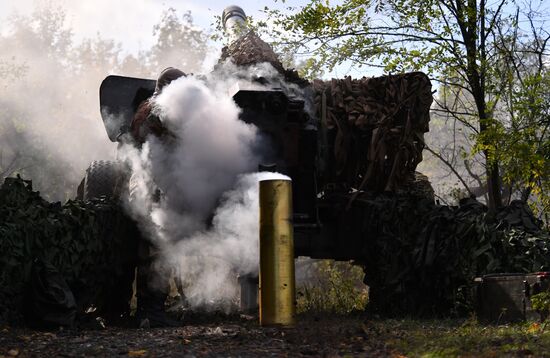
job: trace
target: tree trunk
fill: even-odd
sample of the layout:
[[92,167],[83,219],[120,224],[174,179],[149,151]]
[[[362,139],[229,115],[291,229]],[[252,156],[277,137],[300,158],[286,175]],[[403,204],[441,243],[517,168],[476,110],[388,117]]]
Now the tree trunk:
[[493,212],[502,206],[501,182],[500,179],[499,166],[497,162],[490,163],[487,158],[487,176],[489,200],[488,206],[490,211]]

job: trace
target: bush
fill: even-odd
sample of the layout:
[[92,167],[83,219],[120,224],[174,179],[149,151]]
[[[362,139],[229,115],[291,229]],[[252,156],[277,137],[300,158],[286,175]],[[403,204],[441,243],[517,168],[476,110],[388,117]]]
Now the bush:
[[531,300],[532,308],[537,311],[540,315],[541,321],[547,320],[550,313],[550,292],[546,291],[531,296]]
[[360,311],[364,310],[368,302],[368,287],[362,283],[363,271],[360,267],[353,265],[349,262],[336,262],[332,260],[320,260],[307,264],[308,266],[304,281],[297,285],[297,313],[312,312],[320,312],[342,314],[346,314],[355,311]]

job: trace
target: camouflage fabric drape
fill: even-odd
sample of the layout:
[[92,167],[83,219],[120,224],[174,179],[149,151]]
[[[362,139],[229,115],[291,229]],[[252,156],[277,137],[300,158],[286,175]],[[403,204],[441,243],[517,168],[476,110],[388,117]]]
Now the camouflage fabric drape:
[[472,199],[465,199],[457,206],[441,206],[414,194],[404,192],[397,195],[381,195],[374,197],[360,195],[353,203],[350,214],[362,219],[360,226],[364,242],[362,263],[365,269],[365,281],[371,287],[369,308],[385,315],[443,316],[468,314],[472,310],[475,301],[474,292],[474,278],[485,274],[509,272],[529,273],[550,270],[550,234],[542,229],[542,223],[534,217],[527,205],[519,201],[512,202],[510,206],[504,207],[494,216],[489,215],[486,206]]
[[429,112],[432,101],[431,84],[427,76],[420,72],[354,80],[349,77],[327,81],[314,80],[313,85],[315,93],[315,113],[327,130],[334,133],[332,160],[334,160],[335,181],[343,181],[351,188],[380,191],[392,191],[402,186],[409,180],[413,179],[416,167],[422,160],[422,151],[424,147],[424,135],[429,129]]
[[39,260],[53,266],[62,276],[75,295],[80,313],[92,305],[101,310],[119,310],[121,307],[108,307],[116,304],[123,285],[132,282],[137,251],[137,229],[135,224],[126,216],[118,203],[105,199],[98,199],[84,202],[71,200],[63,205],[59,203],[50,203],[41,198],[39,193],[32,190],[31,182],[16,178],[7,178],[0,189],[0,322],[21,322],[21,313],[27,310],[22,306],[25,292],[29,283],[33,262]]

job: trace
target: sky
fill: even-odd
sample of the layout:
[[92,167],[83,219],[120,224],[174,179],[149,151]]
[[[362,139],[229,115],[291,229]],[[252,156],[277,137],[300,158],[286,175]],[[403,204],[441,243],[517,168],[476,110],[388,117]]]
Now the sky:
[[[195,24],[204,29],[208,29],[214,21],[216,16],[220,15],[225,7],[234,4],[241,6],[247,14],[257,18],[262,18],[263,14],[259,11],[267,5],[271,7],[281,6],[281,2],[266,1],[262,2],[249,0],[230,1],[224,0],[110,0],[49,0],[50,3],[59,4],[65,9],[68,24],[74,31],[75,40],[87,37],[94,37],[98,32],[102,37],[114,39],[123,44],[124,49],[130,52],[136,52],[140,49],[149,47],[153,41],[152,32],[153,27],[161,18],[163,10],[173,7],[180,13],[191,11]],[[10,23],[6,20],[15,12],[22,14],[30,14],[36,5],[44,2],[46,0],[0,0],[0,31],[6,31]],[[304,0],[287,2],[287,5],[305,3]]]
[[[40,4],[48,3],[58,5],[64,9],[66,16],[67,24],[73,31],[74,40],[78,41],[84,38],[94,37],[98,34],[104,38],[112,39],[122,44],[123,52],[136,53],[140,50],[148,49],[154,41],[153,34],[153,26],[159,23],[164,10],[171,7],[177,9],[179,14],[190,11],[197,26],[205,30],[213,30],[213,24],[216,16],[220,16],[224,8],[230,5],[240,5],[248,15],[256,19],[265,19],[265,15],[260,11],[267,6],[271,8],[282,9],[292,6],[296,7],[307,4],[307,0],[287,0],[283,1],[267,0],[261,1],[245,0],[137,0],[0,0],[0,34],[9,30],[9,18],[15,14],[28,15]],[[370,75],[368,71],[361,73],[355,71],[349,72],[349,65],[346,64],[337,68],[332,72],[324,75],[331,77],[340,77],[349,74],[355,77]],[[221,51],[221,44],[216,44],[214,48]]]
[[[216,16],[220,16],[224,8],[233,4],[241,6],[245,11],[247,15],[259,19],[265,19],[265,15],[260,11],[267,6],[281,9],[290,6],[298,7],[306,4],[308,0],[266,0],[260,1],[246,0],[121,0],[0,0],[0,34],[9,29],[9,17],[15,13],[26,14],[31,14],[34,8],[43,3],[57,4],[65,10],[68,25],[73,31],[76,42],[84,38],[95,37],[98,33],[104,38],[113,39],[122,44],[123,52],[136,53],[142,49],[149,49],[154,41],[153,34],[153,26],[160,21],[163,11],[171,7],[177,9],[179,13],[190,11],[197,26],[205,30],[213,29],[213,24]],[[343,64],[330,73],[324,75],[330,77],[342,77],[349,74],[356,77],[379,75],[378,70],[365,68],[348,72],[351,64]],[[547,10],[550,0],[540,0],[540,4],[535,0],[535,4],[542,9]],[[220,51],[221,45],[215,47]]]

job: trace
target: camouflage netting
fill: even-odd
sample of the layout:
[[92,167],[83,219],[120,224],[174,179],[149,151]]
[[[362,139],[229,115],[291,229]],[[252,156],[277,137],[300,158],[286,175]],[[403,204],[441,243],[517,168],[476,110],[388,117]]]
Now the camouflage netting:
[[270,63],[278,72],[284,76],[287,81],[303,86],[309,84],[309,82],[299,77],[298,73],[294,70],[288,70],[284,68],[277,55],[269,44],[263,41],[255,32],[251,31],[242,36],[228,46],[226,46],[222,49],[222,53],[218,63],[222,63],[230,59],[235,65],[244,67],[261,63]]
[[472,199],[464,199],[458,207],[436,205],[421,195],[415,200],[411,194],[369,196],[362,194],[354,201],[349,214],[362,222],[361,233],[365,240],[365,244],[362,263],[366,272],[365,281],[371,288],[371,309],[386,315],[403,315],[426,316],[456,314],[461,315],[471,311],[475,302],[474,291],[474,278],[488,273],[519,272],[526,273],[550,270],[550,234],[542,229],[542,222],[534,217],[527,205],[516,200],[493,216],[488,214],[486,206]]
[[40,197],[39,193],[33,191],[31,182],[16,178],[7,178],[0,189],[0,322],[21,322],[22,313],[28,313],[29,307],[24,306],[24,297],[29,287],[33,265],[42,264],[53,267],[59,272],[74,294],[80,313],[92,305],[99,309],[109,310],[108,305],[114,304],[122,282],[128,282],[128,275],[133,275],[132,262],[136,248],[135,225],[125,216],[116,203],[103,199],[85,202],[77,201],[69,201],[65,204],[47,202]]
[[[365,267],[366,283],[371,286],[370,308],[384,314],[430,315],[455,313],[462,314],[471,310],[473,302],[472,289],[474,277],[484,274],[499,272],[536,272],[550,269],[550,235],[541,229],[541,223],[522,202],[515,202],[499,211],[496,217],[489,216],[485,206],[471,199],[464,200],[459,207],[438,206],[423,193],[404,188],[393,194],[363,193],[356,198],[347,215],[355,222],[365,243],[360,263]],[[86,202],[70,201],[63,205],[45,202],[37,192],[33,192],[30,182],[19,179],[7,179],[0,189],[0,306],[0,322],[18,322],[26,308],[23,304],[33,265],[39,260],[50,264],[61,274],[76,297],[79,313],[94,304],[101,312],[113,308],[118,313],[128,302],[117,302],[116,297],[127,297],[122,283],[131,282],[133,275],[136,227],[122,212],[118,204],[102,199]]]
[[[471,309],[473,278],[479,275],[498,272],[534,272],[550,269],[550,238],[525,205],[517,202],[499,211],[496,216],[489,216],[484,205],[472,200],[464,200],[459,207],[438,206],[434,203],[432,190],[426,180],[415,182],[415,169],[422,158],[423,136],[428,130],[430,106],[432,102],[431,84],[427,76],[421,73],[406,74],[373,78],[314,81],[313,85],[316,116],[322,121],[320,146],[325,156],[325,183],[343,183],[348,188],[360,189],[353,194],[348,190],[324,193],[336,196],[335,203],[340,203],[364,242],[360,263],[365,267],[366,283],[372,287],[370,307],[381,313],[419,315],[462,313]],[[126,303],[116,302],[112,297],[125,297],[120,282],[127,282],[133,271],[138,232],[134,223],[126,217],[118,204],[109,200],[70,201],[63,205],[44,201],[32,188],[31,183],[20,179],[7,179],[0,189],[0,321],[17,321],[25,309],[22,304],[35,262],[46,262],[59,272],[75,295],[81,312],[91,305],[109,311],[108,304],[115,304],[114,311]],[[268,61],[289,81],[305,86],[309,83],[299,78],[296,72],[285,70],[270,46],[251,32],[223,50],[221,63],[229,58],[241,67]]]
[[422,151],[424,147],[424,135],[429,129],[429,112],[432,101],[431,83],[426,75],[419,72],[353,80],[349,77],[342,79],[333,79],[329,81],[314,80],[316,115],[329,131],[333,132],[333,145],[332,170],[336,176],[330,180],[346,183],[349,187],[366,190],[383,191],[393,191],[413,179],[416,167],[422,160]]
[[219,63],[223,62],[229,58],[238,66],[245,66],[264,62],[268,62],[277,70],[281,73],[285,71],[282,64],[273,50],[271,46],[264,41],[252,31],[242,36],[228,46],[223,48]]
[[324,178],[328,182],[344,183],[351,188],[379,191],[393,191],[413,179],[416,167],[422,160],[422,151],[424,147],[424,135],[429,129],[429,111],[433,100],[430,80],[426,75],[420,72],[371,78],[351,79],[350,77],[328,81],[315,80],[312,84],[301,78],[295,70],[286,70],[271,47],[252,31],[223,48],[219,64],[230,59],[237,65],[244,67],[260,63],[270,63],[289,82],[295,83],[303,87],[311,85],[314,91],[315,116],[319,119],[328,132],[327,144],[329,148],[327,161],[328,175]]

